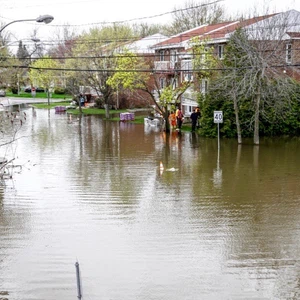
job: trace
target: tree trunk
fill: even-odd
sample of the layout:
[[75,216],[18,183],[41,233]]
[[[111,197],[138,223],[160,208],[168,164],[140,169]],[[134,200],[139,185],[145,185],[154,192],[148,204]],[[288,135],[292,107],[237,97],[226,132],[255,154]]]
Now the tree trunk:
[[80,95],[78,98],[79,112],[79,114],[82,115],[82,109]]
[[47,93],[48,107],[50,104],[50,93],[49,89],[47,89]]
[[105,113],[106,119],[109,119],[110,118],[109,111],[109,105],[107,104],[104,105],[105,109]]
[[260,105],[260,99],[261,97],[259,92],[256,96],[255,101],[255,107],[254,124],[254,143],[255,145],[259,145],[259,123]]
[[163,116],[165,123],[165,131],[166,133],[170,133],[170,128],[169,117],[169,113],[168,111],[164,113]]
[[242,138],[240,125],[239,118],[239,111],[237,102],[236,95],[234,95],[234,100],[233,98],[234,104],[234,108],[236,121],[237,133],[238,144],[242,144]]

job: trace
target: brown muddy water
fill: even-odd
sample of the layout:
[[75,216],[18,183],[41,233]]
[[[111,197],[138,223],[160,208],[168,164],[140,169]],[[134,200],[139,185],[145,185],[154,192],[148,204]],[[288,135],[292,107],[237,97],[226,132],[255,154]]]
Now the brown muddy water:
[[13,145],[1,147],[1,156],[16,156],[14,164],[23,167],[15,168],[12,179],[6,179],[0,186],[0,297],[12,300],[78,300],[75,262],[80,265],[83,300],[130,300],[283,299],[300,299],[300,169],[300,142],[299,138],[262,140],[260,147],[247,144],[238,147],[235,140],[221,140],[219,152],[217,139],[204,139],[189,132],[167,136],[155,128],[126,123],[109,122],[95,116],[71,119],[65,114],[55,114],[54,110],[27,110],[27,119]]

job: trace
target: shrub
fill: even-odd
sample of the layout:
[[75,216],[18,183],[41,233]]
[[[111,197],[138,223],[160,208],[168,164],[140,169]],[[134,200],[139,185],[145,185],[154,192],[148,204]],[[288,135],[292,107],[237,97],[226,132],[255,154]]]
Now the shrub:
[[16,86],[12,86],[11,88],[11,92],[14,94],[18,94],[18,87]]
[[66,89],[61,87],[57,87],[54,89],[54,93],[57,94],[61,95],[66,94]]
[[104,108],[104,103],[103,98],[96,98],[95,101],[95,107],[98,108]]

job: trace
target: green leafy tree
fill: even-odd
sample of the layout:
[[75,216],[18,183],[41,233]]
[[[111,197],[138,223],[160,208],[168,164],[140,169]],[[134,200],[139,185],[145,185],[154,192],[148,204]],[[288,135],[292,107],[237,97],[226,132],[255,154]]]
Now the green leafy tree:
[[214,53],[214,48],[209,45],[209,39],[199,39],[198,37],[194,37],[189,42],[193,56],[192,62],[193,66],[193,72],[196,77],[199,81],[204,78],[208,79],[212,78],[215,73],[215,69],[219,62],[216,57]]
[[76,72],[71,72],[68,76],[69,80],[74,83],[77,82],[82,87],[80,92],[85,92],[84,89],[88,87],[93,89],[98,94],[98,99],[102,99],[106,110],[106,118],[109,118],[109,107],[113,104],[114,91],[112,87],[107,84],[108,78],[114,74],[116,65],[114,55],[120,51],[125,43],[132,39],[133,36],[131,28],[127,26],[116,25],[99,28],[92,28],[89,32],[82,35],[76,40],[76,44],[72,50],[72,55],[73,59],[68,59],[65,66],[69,69],[76,70]]
[[174,109],[176,104],[180,103],[180,97],[187,89],[192,84],[189,82],[185,82],[179,87],[174,86],[175,78],[164,87],[160,86],[160,80],[164,75],[152,71],[153,69],[153,59],[149,58],[148,60],[128,51],[124,51],[124,53],[117,55],[116,60],[117,64],[116,71],[107,81],[107,84],[111,86],[115,89],[120,86],[124,89],[134,90],[139,91],[148,95],[155,106],[157,111],[161,114],[164,120],[166,133],[170,131],[170,128],[168,120],[170,109]]
[[44,87],[47,91],[48,95],[48,106],[50,103],[50,90],[54,87],[55,83],[58,79],[58,76],[61,74],[57,71],[59,70],[59,66],[57,62],[49,57],[50,56],[44,56],[44,57],[35,61],[30,65],[31,70],[30,68],[29,76],[31,83],[40,86]]

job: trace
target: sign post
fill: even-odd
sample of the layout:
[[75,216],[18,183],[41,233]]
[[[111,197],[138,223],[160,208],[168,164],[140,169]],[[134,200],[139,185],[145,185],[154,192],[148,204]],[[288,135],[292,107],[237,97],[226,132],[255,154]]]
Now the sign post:
[[220,147],[219,126],[220,123],[223,123],[223,112],[221,111],[214,111],[214,123],[217,123],[218,125],[218,151]]
[[32,87],[31,89],[31,93],[32,97],[35,97],[36,95],[36,91],[35,87]]

